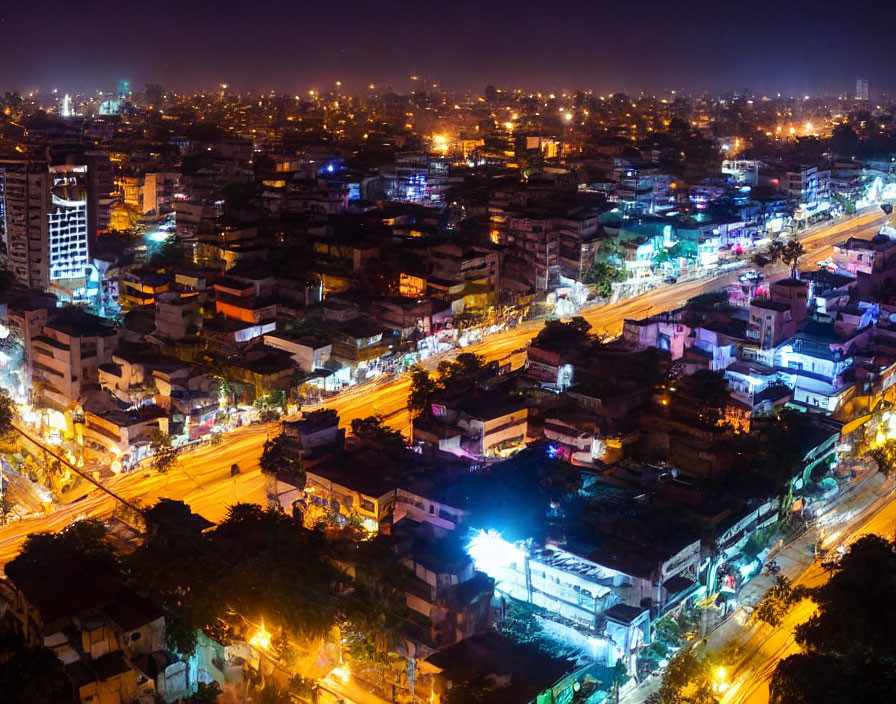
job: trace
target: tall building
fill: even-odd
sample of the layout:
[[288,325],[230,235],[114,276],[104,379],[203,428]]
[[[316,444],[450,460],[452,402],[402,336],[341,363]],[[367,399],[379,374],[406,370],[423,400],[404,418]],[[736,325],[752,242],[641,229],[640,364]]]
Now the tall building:
[[869,80],[866,78],[859,78],[856,80],[855,99],[859,101],[868,101],[870,97],[870,89]]
[[54,284],[69,288],[77,285],[77,280],[85,280],[89,273],[87,165],[67,165],[51,166],[47,162],[34,160],[0,160],[0,230],[9,268],[21,284],[48,292]]

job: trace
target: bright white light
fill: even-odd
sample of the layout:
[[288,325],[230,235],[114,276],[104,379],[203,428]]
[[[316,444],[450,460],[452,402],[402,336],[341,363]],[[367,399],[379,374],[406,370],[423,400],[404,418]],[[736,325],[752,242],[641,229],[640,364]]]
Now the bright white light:
[[147,234],[146,237],[150,241],[159,243],[165,241],[169,238],[170,234],[166,232],[160,230],[156,230]]
[[336,666],[329,674],[331,676],[340,680],[345,684],[347,683],[350,678],[350,672],[347,668],[340,666]]
[[481,531],[468,542],[467,553],[472,558],[477,569],[490,573],[497,567],[503,567],[522,560],[523,554],[521,550],[511,543],[503,539],[496,530]]
[[271,646],[271,634],[266,629],[263,622],[262,622],[258,630],[249,641],[249,644],[261,649],[266,650]]

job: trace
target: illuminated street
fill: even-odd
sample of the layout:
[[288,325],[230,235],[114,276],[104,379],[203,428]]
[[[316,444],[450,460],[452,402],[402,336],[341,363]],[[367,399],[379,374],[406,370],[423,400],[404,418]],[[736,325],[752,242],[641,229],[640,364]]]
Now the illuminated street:
[[[727,669],[732,682],[723,700],[724,704],[764,704],[769,699],[769,681],[778,661],[800,650],[792,637],[794,627],[810,618],[814,608],[810,600],[804,600],[793,608],[779,627],[774,628],[764,623],[750,623],[743,609],[736,613],[728,624],[714,632],[708,639],[708,648],[718,651],[733,642],[737,644],[742,654],[739,663],[732,663]],[[896,523],[896,503],[892,496],[894,480],[885,480],[879,475],[872,475],[867,486],[843,502],[819,522],[825,529],[824,547],[829,550],[848,545],[864,535],[872,533],[886,537],[893,534]],[[811,558],[810,549],[818,535],[818,530],[813,528],[775,556],[787,565],[781,571],[797,586],[814,587],[824,582],[829,574],[818,561]],[[766,576],[765,581],[771,583],[774,579]]]

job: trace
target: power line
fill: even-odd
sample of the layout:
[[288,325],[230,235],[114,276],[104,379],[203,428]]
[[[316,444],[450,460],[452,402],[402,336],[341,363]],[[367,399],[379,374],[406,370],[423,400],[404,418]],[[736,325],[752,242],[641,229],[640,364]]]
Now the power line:
[[144,514],[143,510],[106,487],[101,483],[75,466],[70,462],[49,448],[40,441],[33,437],[13,422],[10,426],[25,438],[33,443],[46,453],[101,490],[123,505],[135,511],[141,515]]

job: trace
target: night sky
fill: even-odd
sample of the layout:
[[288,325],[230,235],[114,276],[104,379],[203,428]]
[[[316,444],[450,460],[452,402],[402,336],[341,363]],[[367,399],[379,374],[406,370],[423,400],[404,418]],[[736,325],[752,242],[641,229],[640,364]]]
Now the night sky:
[[119,76],[129,78],[136,89],[151,81],[176,90],[195,90],[227,83],[241,90],[291,92],[325,88],[339,79],[349,91],[374,83],[403,91],[410,87],[409,75],[418,74],[449,88],[481,90],[486,84],[544,90],[591,89],[598,91],[723,91],[750,88],[759,93],[807,94],[853,92],[856,76],[869,77],[873,94],[893,88],[896,45],[891,28],[896,15],[893,0],[850,0],[829,11],[830,1],[705,0],[548,2],[533,0],[428,2],[424,0],[321,1],[293,0],[152,0],[148,2],[97,0],[1,0],[0,5],[0,90],[112,91]]

